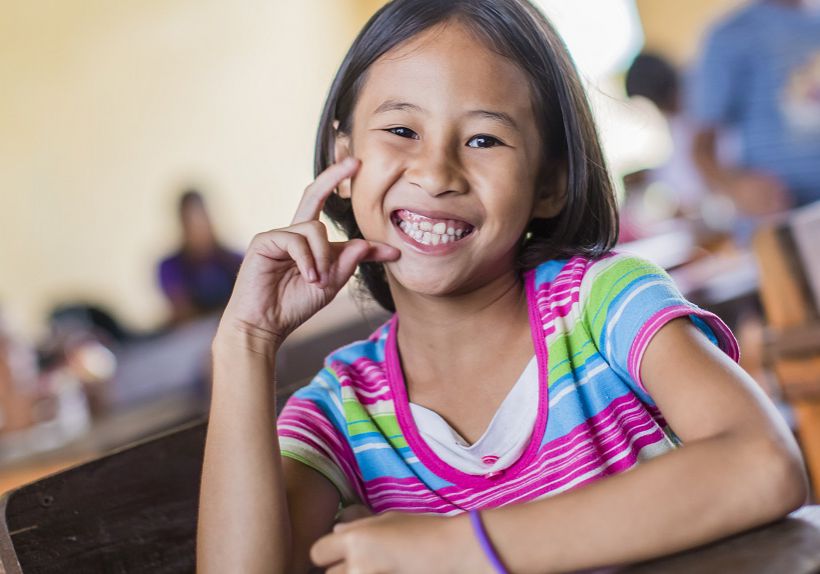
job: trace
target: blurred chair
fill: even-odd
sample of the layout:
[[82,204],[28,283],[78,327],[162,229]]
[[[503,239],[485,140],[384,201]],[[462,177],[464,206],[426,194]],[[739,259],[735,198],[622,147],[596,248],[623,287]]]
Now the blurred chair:
[[805,237],[805,225],[820,226],[820,219],[808,222],[804,213],[799,213],[781,224],[764,227],[756,233],[753,246],[759,265],[760,295],[767,322],[767,356],[781,387],[785,399],[794,411],[798,435],[806,461],[815,497],[820,496],[820,312],[820,305],[809,284],[809,271],[820,264],[820,250],[815,246],[808,250],[804,242],[799,249],[794,237]]

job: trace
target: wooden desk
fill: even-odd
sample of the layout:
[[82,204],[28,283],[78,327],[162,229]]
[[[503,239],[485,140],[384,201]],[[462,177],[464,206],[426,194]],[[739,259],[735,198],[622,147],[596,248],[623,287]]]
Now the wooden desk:
[[621,574],[770,574],[807,574],[820,572],[820,506],[807,506],[797,511],[784,520],[704,547],[656,560],[623,568],[597,571],[602,574],[606,572]]

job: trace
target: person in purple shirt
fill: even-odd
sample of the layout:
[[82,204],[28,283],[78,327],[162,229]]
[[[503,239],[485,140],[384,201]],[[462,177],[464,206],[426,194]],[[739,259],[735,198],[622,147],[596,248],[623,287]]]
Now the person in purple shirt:
[[203,315],[219,311],[225,306],[231,294],[236,276],[243,256],[223,246],[216,236],[207,211],[204,199],[200,193],[190,189],[182,195],[179,201],[179,214],[182,230],[182,244],[178,251],[164,259],[159,266],[159,281],[163,292],[170,302],[172,313],[171,324],[179,324]]

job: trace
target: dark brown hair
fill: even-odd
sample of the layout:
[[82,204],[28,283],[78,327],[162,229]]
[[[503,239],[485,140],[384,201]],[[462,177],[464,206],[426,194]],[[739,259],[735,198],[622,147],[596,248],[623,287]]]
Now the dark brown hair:
[[[619,231],[616,202],[590,109],[577,72],[563,42],[549,21],[526,0],[392,0],[373,15],[356,38],[344,59],[331,86],[321,117],[315,149],[315,176],[333,163],[336,132],[351,134],[354,108],[371,64],[387,52],[437,24],[456,20],[466,25],[497,52],[519,66],[529,77],[545,153],[539,178],[539,186],[556,192],[558,181],[548,181],[546,177],[566,177],[566,203],[558,215],[550,219],[532,219],[518,258],[519,269],[529,269],[544,261],[579,254],[597,258],[613,247]],[[364,286],[381,306],[390,311],[395,310],[382,263],[360,264],[359,277]],[[324,213],[351,238],[363,237],[354,217],[351,201],[333,194],[324,206]]]

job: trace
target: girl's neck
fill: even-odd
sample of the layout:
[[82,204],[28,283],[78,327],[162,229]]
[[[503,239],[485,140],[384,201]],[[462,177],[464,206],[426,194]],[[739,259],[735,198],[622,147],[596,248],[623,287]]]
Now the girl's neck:
[[529,326],[528,309],[524,283],[517,273],[511,272],[496,278],[470,293],[455,296],[437,297],[408,293],[400,288],[392,290],[399,320],[398,343],[406,376],[416,382],[432,382],[453,373],[464,373],[464,367],[480,365],[485,359],[498,358],[498,353],[526,338],[529,342]]

